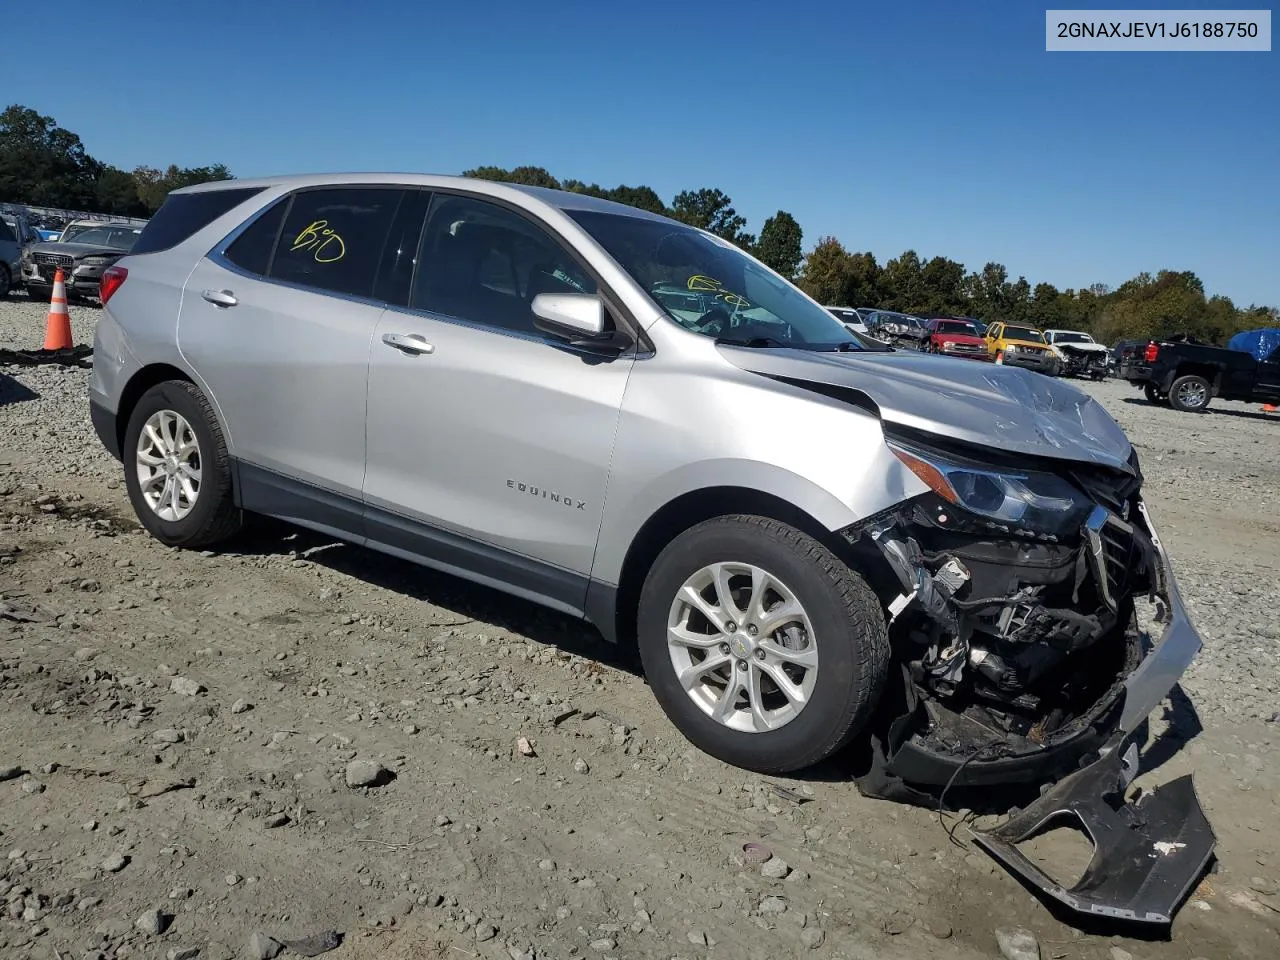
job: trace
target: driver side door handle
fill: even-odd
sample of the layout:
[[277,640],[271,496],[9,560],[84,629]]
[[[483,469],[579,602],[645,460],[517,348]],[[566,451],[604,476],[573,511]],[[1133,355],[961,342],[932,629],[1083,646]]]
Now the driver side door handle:
[[238,302],[231,290],[220,290],[206,289],[201,292],[201,297],[208,302],[220,307],[228,307],[235,306]]
[[417,334],[406,334],[384,333],[381,338],[383,343],[399,350],[404,353],[413,355],[430,354],[434,352],[434,345],[428,342],[421,336]]

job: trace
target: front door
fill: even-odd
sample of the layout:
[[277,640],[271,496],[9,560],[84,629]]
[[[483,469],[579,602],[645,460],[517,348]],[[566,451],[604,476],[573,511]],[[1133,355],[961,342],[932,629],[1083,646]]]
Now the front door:
[[366,526],[371,537],[575,613],[581,610],[602,516],[614,436],[632,359],[592,356],[558,342],[534,328],[530,302],[538,292],[597,293],[596,282],[566,247],[539,223],[504,206],[473,197],[440,194],[432,201],[407,309],[389,308],[381,319],[371,347],[367,429]]

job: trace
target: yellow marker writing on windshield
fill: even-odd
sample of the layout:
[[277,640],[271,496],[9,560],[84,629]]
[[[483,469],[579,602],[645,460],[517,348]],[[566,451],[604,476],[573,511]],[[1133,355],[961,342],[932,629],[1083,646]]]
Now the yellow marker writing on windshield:
[[[345,244],[341,236],[327,226],[329,221],[322,219],[313,222],[297,236],[291,247],[291,251],[304,250],[310,251],[317,262],[330,263],[341,259],[345,254]],[[327,255],[321,255],[327,251]]]
[[689,290],[704,292],[711,292],[716,295],[714,299],[721,300],[729,305],[745,309],[751,306],[750,302],[744,297],[723,288],[718,280],[702,275],[695,275],[688,278],[687,285]]

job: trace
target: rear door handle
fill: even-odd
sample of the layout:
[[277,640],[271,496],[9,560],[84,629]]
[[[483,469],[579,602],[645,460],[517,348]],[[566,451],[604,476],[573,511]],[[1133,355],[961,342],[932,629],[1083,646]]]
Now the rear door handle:
[[238,303],[237,299],[231,291],[227,290],[218,290],[206,289],[201,292],[202,298],[215,305],[221,307],[229,307],[234,306]]
[[384,333],[381,338],[383,343],[406,353],[415,355],[424,354],[430,354],[434,352],[434,345],[428,342],[418,334],[404,334]]

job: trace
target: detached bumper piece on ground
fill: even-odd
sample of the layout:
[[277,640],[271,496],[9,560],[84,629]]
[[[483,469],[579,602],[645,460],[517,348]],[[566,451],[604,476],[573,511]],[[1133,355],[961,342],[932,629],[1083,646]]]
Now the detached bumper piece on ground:
[[[1123,758],[1114,753],[1066,777],[1037,801],[1010,817],[1006,823],[991,831],[975,832],[975,842],[1026,884],[1074,913],[1098,919],[1111,919],[1146,925],[1167,925],[1209,864],[1215,844],[1215,835],[1202,810],[1189,775],[1178,778],[1129,804],[1122,802],[1128,779]],[[1018,850],[1016,845],[1052,828],[1073,822],[1085,831],[1094,845],[1094,854],[1079,881],[1069,888],[1055,880]]]

